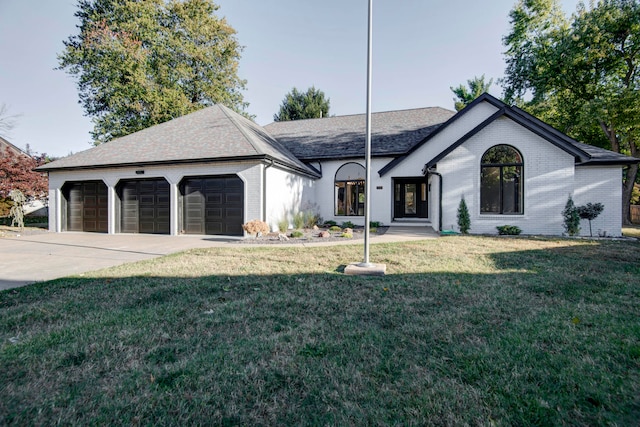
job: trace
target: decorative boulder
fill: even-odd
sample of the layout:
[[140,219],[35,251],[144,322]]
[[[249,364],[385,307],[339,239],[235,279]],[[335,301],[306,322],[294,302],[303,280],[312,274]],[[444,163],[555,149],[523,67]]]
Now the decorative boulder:
[[331,234],[327,231],[322,231],[319,233],[319,237],[323,238],[327,238],[331,237]]

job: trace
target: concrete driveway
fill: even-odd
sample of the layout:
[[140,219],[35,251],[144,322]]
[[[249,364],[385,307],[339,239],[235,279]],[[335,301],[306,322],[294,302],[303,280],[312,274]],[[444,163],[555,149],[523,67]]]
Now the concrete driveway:
[[[193,248],[219,247],[242,238],[210,236],[177,236],[138,234],[118,234],[86,233],[76,232],[52,233],[42,230],[29,230],[21,234],[10,232],[0,233],[0,291],[29,284],[83,273],[135,261],[153,258]],[[429,239],[437,236],[430,227],[390,227],[387,232],[372,238],[372,243],[379,243]],[[305,247],[331,244],[362,244],[362,240],[346,240],[341,242],[304,243]],[[252,246],[244,243],[243,247]],[[301,243],[291,243],[296,246]]]
[[203,248],[224,245],[234,238],[218,238],[211,236],[175,236],[136,234],[137,235],[121,234],[111,235],[95,233],[52,233],[42,232],[28,232],[24,234],[7,233],[0,238],[0,291],[42,281],[73,275],[135,261],[153,258],[193,248]]

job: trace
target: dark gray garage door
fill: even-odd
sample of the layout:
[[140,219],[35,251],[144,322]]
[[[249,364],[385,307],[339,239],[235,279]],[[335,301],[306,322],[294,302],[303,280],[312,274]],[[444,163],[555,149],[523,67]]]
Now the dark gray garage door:
[[122,181],[116,186],[121,206],[121,233],[170,234],[170,193],[168,181],[161,179],[146,179],[144,180],[130,180]]
[[107,186],[101,181],[83,181],[81,182],[71,182],[65,183],[62,189],[63,196],[66,202],[66,217],[65,226],[67,231],[101,232],[105,233],[108,232],[108,199]]
[[244,183],[238,176],[199,177],[185,178],[182,182],[180,188],[183,199],[183,227],[186,234],[226,235],[243,235],[242,225],[244,220]]

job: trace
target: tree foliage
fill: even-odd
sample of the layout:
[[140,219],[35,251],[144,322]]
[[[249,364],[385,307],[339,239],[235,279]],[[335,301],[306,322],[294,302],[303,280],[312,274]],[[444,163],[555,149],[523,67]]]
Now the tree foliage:
[[305,92],[301,92],[295,87],[286,95],[279,109],[278,113],[274,115],[274,121],[287,121],[316,118],[328,117],[330,105],[330,99],[325,97],[324,92],[312,86]]
[[38,198],[45,197],[48,191],[48,179],[46,175],[41,172],[37,172],[32,170],[46,162],[46,155],[42,155],[34,158],[24,155],[19,155],[10,150],[4,150],[0,155],[0,198],[7,198],[12,190],[18,190],[24,194],[27,198]]
[[[637,157],[640,145],[640,2],[636,0],[600,0],[587,9],[581,2],[575,14],[569,20],[563,15],[557,0],[520,0],[510,14],[512,31],[505,37],[507,67],[504,80],[505,98],[509,101],[519,101],[524,108],[578,140]],[[623,210],[625,223],[629,223],[629,204],[638,169],[637,164],[627,168],[623,189]],[[530,97],[526,104],[521,100]]]
[[463,196],[458,206],[457,216],[457,220],[459,229],[462,234],[468,234],[469,230],[471,226],[470,216],[466,202]]
[[494,80],[490,78],[488,82],[485,81],[485,76],[484,74],[480,77],[475,76],[472,80],[467,80],[467,86],[462,85],[462,84],[455,88],[450,86],[450,88],[457,98],[453,98],[456,111],[460,111],[478,97],[489,90]]
[[10,130],[13,129],[16,123],[17,115],[9,115],[9,107],[4,103],[0,105],[0,137],[7,137]]
[[59,67],[77,78],[80,101],[87,115],[93,118],[94,126],[92,133],[95,145],[189,113],[208,105],[220,103],[240,112],[246,107],[241,91],[245,86],[245,81],[240,79],[237,74],[241,48],[235,36],[235,30],[224,20],[214,14],[219,7],[211,0],[79,0],[76,15],[79,19],[79,34],[70,36],[65,42],[65,49],[59,56]]

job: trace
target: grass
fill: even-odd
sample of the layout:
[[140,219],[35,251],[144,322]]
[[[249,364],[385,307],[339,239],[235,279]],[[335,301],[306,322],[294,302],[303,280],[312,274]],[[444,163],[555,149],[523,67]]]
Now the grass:
[[345,263],[361,260],[361,246],[237,248],[198,250],[0,293],[0,424],[189,425],[634,425],[640,417],[640,247],[639,242],[454,236],[421,242],[371,245],[371,261],[387,264],[387,277],[347,277],[340,272]]
[[628,237],[632,237],[640,239],[640,225],[630,225],[632,226],[627,226],[623,227],[622,232],[624,236]]

